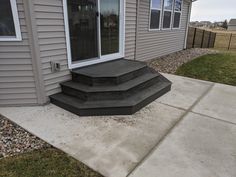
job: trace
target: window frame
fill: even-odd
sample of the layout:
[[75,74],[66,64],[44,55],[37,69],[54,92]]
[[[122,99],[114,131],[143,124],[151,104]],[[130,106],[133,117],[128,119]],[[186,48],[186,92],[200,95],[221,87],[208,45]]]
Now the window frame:
[[[172,19],[173,17],[172,29],[181,29],[181,20],[183,8],[183,2],[184,4],[183,0],[182,0],[181,7],[181,11],[176,11],[175,8],[176,0],[174,2],[173,12],[173,16]],[[179,27],[174,27],[174,21],[175,13],[180,13],[180,18]]]
[[[162,0],[163,2],[163,3],[162,10],[163,8],[162,13],[162,25],[161,26],[162,30],[171,30],[173,25],[172,26],[173,20],[173,15],[174,9],[173,9],[175,6],[175,0],[173,0],[172,7],[172,9],[170,10],[166,10],[164,6],[165,3],[164,2],[166,0]],[[170,27],[169,28],[165,28],[163,27],[164,21],[164,13],[165,11],[170,12],[171,12]]]
[[[161,22],[162,16],[163,4],[163,0],[160,0],[161,3],[160,8],[153,8],[152,6],[152,2],[153,0],[148,1],[150,2],[149,13],[149,31],[159,31],[161,28],[162,23]],[[159,28],[152,29],[151,26],[151,14],[152,10],[159,10],[160,11],[159,24]]]
[[12,11],[13,21],[15,29],[15,36],[0,36],[0,41],[21,41],[22,39],[20,25],[17,6],[16,0],[10,0],[11,9]]

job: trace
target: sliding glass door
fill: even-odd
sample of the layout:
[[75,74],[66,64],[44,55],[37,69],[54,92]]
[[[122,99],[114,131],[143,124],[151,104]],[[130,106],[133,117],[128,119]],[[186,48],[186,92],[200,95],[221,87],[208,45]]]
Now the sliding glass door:
[[73,65],[73,63],[84,62],[94,60],[101,61],[105,59],[112,59],[121,55],[123,46],[121,42],[124,30],[123,29],[123,23],[124,19],[123,11],[124,11],[121,0],[68,0],[66,1],[68,20],[68,26],[69,32],[68,34],[70,43],[71,57],[71,61]]

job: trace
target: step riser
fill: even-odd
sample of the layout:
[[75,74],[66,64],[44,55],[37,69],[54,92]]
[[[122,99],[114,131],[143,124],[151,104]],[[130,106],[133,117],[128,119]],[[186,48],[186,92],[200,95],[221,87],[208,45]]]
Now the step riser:
[[164,88],[160,91],[144,100],[133,108],[133,113],[137,112],[138,111],[144,107],[151,103],[165,94],[171,90],[171,84],[168,85],[168,86]]
[[115,91],[103,92],[99,92],[87,93],[80,90],[76,90],[76,89],[65,86],[62,85],[62,92],[68,95],[73,96],[86,101],[107,100],[115,100],[124,99],[128,97],[134,93],[139,92],[139,91],[148,87],[154,84],[159,81],[159,77],[157,76],[140,84],[126,91]]
[[153,95],[148,98],[144,100],[140,103],[133,107],[126,107],[118,108],[120,107],[106,108],[100,108],[94,109],[80,110],[79,116],[95,116],[102,115],[100,116],[118,115],[131,115],[135,113],[141,109],[142,108],[146,106],[160,97],[171,90],[171,85],[170,85],[154,95]]
[[126,74],[121,77],[118,77],[117,80],[116,84],[120,84],[126,82],[142,75],[148,72],[149,71],[148,67],[145,67],[143,68],[130,73]]
[[144,67],[142,68],[134,71],[123,75],[118,77],[109,77],[93,78],[85,76],[80,74],[76,74],[72,72],[72,79],[73,81],[85,84],[92,86],[109,85],[117,85],[133,79],[139,76],[140,76],[148,71],[148,67]]
[[105,108],[98,108],[94,109],[80,110],[75,107],[73,107],[62,102],[58,102],[57,100],[51,99],[51,103],[52,103],[68,111],[80,116],[97,116],[114,115],[131,115],[132,113],[132,109],[131,107],[125,108],[118,107],[114,108],[109,108],[111,109]]
[[65,102],[58,101],[55,99],[51,97],[50,98],[50,102],[55,105],[61,108],[73,113],[77,115],[80,115],[80,113],[79,109],[76,108],[71,106],[72,105],[69,105]]
[[93,81],[91,77],[85,76],[80,74],[76,74],[72,72],[71,75],[72,73],[72,80],[76,82],[82,83],[87,85],[91,85],[92,87],[92,83]]
[[132,107],[112,107],[115,105],[111,105],[111,107],[112,108],[104,108],[80,109],[80,110],[77,108],[67,104],[65,102],[61,102],[51,98],[51,102],[56,105],[66,110],[78,115],[83,116],[89,116],[114,115],[129,115],[133,114],[142,108],[163,95],[169,91],[170,91],[171,87],[171,84],[168,85],[168,86],[164,88],[160,91],[155,94],[150,96],[138,104]]
[[68,95],[79,98],[80,99],[85,101],[88,100],[88,96],[85,92],[78,90],[65,86],[61,85],[62,92],[67,95]]

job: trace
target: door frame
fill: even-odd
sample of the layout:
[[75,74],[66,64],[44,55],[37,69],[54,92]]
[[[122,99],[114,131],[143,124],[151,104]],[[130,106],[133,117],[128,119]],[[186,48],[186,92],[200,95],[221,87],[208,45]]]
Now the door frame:
[[[104,62],[118,59],[123,58],[125,54],[125,14],[126,4],[126,0],[120,0],[120,16],[119,35],[120,39],[119,40],[119,53],[112,54],[101,56],[100,51],[101,53],[101,46],[99,46],[99,52],[98,50],[99,56],[100,57],[88,59],[83,61],[72,62],[71,48],[70,39],[69,25],[68,14],[67,0],[63,0],[63,5],[64,21],[65,31],[66,41],[67,55],[68,61],[68,65],[69,69],[72,69],[86,66],[90,65]],[[98,35],[100,39],[100,19],[99,17],[98,24],[99,22],[98,29],[99,33]],[[96,0],[98,1],[98,7],[100,10],[100,0]]]

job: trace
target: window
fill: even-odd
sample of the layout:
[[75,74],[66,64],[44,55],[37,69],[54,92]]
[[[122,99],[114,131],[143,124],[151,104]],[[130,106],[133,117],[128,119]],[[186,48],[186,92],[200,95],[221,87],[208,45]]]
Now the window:
[[163,21],[162,28],[165,29],[170,29],[171,27],[171,20],[172,22],[171,16],[172,18],[173,4],[174,0],[164,0],[164,3],[163,10],[164,8],[163,13]]
[[175,0],[174,15],[173,29],[174,28],[180,28],[180,23],[182,8],[182,0]]
[[160,23],[162,4],[162,0],[151,0],[150,9],[150,29],[160,29]]
[[1,0],[0,3],[0,41],[14,41],[21,40],[21,37],[20,28],[18,15],[16,3],[16,0]]
[[163,29],[176,29],[180,28],[181,19],[182,9],[183,0],[150,0],[150,27],[149,25],[150,30],[160,29],[160,25],[162,28]]

